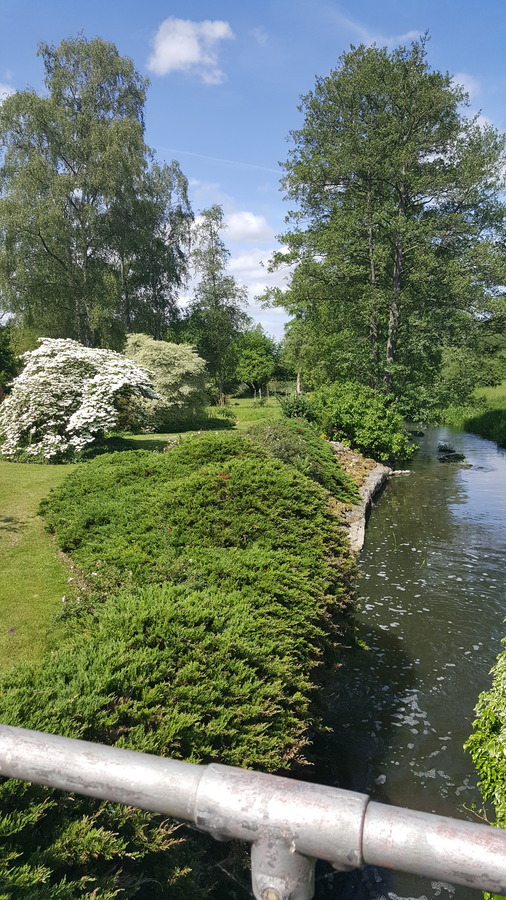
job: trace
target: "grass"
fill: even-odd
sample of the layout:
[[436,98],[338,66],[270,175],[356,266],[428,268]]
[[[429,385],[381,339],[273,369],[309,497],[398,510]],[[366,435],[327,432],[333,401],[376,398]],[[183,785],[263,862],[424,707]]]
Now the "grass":
[[493,387],[484,387],[476,389],[474,395],[466,406],[460,407],[449,407],[442,416],[442,422],[450,427],[459,428],[479,435],[485,438],[496,441],[500,446],[506,446],[506,379],[500,384]]
[[[53,541],[44,529],[44,523],[37,513],[38,504],[52,489],[60,484],[73,467],[69,465],[39,465],[0,461],[0,615],[0,671],[8,670],[21,661],[37,660],[56,637],[54,619],[61,606],[61,596],[73,593],[73,585],[67,581],[71,576],[64,560],[58,555]],[[273,399],[262,405],[251,400],[232,400],[230,408],[237,417],[237,429],[242,430],[253,422],[279,418],[281,414],[279,403]],[[170,438],[179,436],[172,434],[144,434],[112,437],[110,449],[124,449],[161,450]]]
[[486,387],[480,388],[475,391],[476,396],[485,400],[489,408],[496,409],[506,409],[506,379],[500,384],[493,387]]
[[267,421],[274,421],[282,418],[281,405],[275,397],[261,402],[248,398],[242,399],[233,399],[229,407],[237,418],[237,427],[240,431],[245,430],[252,422]]
[[53,541],[44,530],[43,522],[36,512],[40,500],[64,479],[72,466],[44,466],[0,461],[0,568],[2,575],[0,582],[0,670],[7,670],[20,661],[38,659],[50,641],[48,628],[61,603],[61,597],[69,591],[69,572],[64,562],[57,554]]

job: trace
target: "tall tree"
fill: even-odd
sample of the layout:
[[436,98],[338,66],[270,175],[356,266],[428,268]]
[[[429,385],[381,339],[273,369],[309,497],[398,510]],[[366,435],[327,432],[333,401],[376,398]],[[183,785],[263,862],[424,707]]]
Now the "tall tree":
[[267,389],[268,382],[273,376],[277,367],[278,355],[278,348],[276,344],[263,330],[261,324],[243,331],[237,342],[237,360],[236,375],[238,379],[248,385],[251,389],[255,399],[257,395],[262,398],[262,389]]
[[429,391],[440,366],[442,346],[461,330],[490,288],[490,260],[495,255],[505,213],[499,197],[504,159],[504,138],[493,129],[461,114],[467,95],[446,75],[428,68],[425,38],[390,53],[385,49],[360,46],[341,56],[338,67],[327,77],[317,79],[315,89],[302,98],[303,127],[291,135],[294,145],[285,167],[284,184],[288,197],[297,202],[297,209],[288,216],[295,227],[282,237],[290,252],[278,255],[273,264],[295,263],[295,271],[287,292],[274,292],[274,302],[284,305],[296,320],[299,339],[302,323],[308,335],[298,350],[310,382],[352,376],[404,399],[406,408],[416,403],[422,387]]
[[195,344],[198,352],[207,362],[209,372],[217,390],[219,403],[223,406],[226,381],[234,378],[236,359],[236,339],[249,321],[242,308],[246,301],[246,291],[226,270],[230,254],[221,236],[224,225],[222,208],[217,204],[200,213],[194,229],[194,247],[192,253],[192,263],[198,280],[194,296],[190,304],[184,330],[185,338]]
[[74,338],[87,345],[120,345],[125,331],[141,325],[157,333],[162,329],[173,305],[173,284],[178,286],[185,274],[183,249],[191,218],[184,179],[177,166],[150,169],[151,154],[144,142],[143,113],[147,83],[135,70],[130,59],[121,57],[113,44],[81,37],[64,41],[57,47],[40,44],[39,53],[45,66],[47,95],[42,97],[32,91],[18,92],[7,98],[0,108],[0,146],[2,154],[0,176],[0,293],[2,304],[27,326],[46,336]]

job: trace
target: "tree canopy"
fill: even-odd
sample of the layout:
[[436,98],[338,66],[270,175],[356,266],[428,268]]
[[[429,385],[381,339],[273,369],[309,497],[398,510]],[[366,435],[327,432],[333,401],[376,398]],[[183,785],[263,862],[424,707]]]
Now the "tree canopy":
[[264,333],[261,324],[243,331],[237,342],[237,356],[236,375],[238,380],[244,382],[252,389],[254,396],[258,393],[261,397],[262,389],[266,387],[269,381],[273,376],[277,366],[278,349],[276,343]]
[[157,166],[144,140],[143,112],[148,82],[136,72],[130,59],[120,56],[114,45],[98,38],[90,41],[82,37],[62,41],[58,47],[41,44],[38,50],[45,66],[47,95],[41,96],[30,90],[14,93],[0,106],[0,295],[2,306],[38,336],[73,338],[88,346],[121,347],[126,331],[141,329],[160,337],[175,314],[175,292],[186,276],[186,253],[192,216],[187,196],[187,183],[177,164]]
[[303,126],[290,134],[294,146],[285,165],[284,188],[297,207],[287,217],[294,227],[281,237],[289,251],[275,256],[273,265],[291,262],[296,266],[287,291],[273,291],[271,297],[292,315],[288,341],[310,387],[338,379],[353,378],[399,397],[406,412],[414,413],[431,402],[431,392],[440,370],[443,346],[461,342],[480,310],[485,308],[505,273],[500,251],[505,209],[500,197],[504,167],[504,138],[492,128],[462,114],[468,97],[449,75],[431,70],[426,60],[426,37],[410,45],[394,50],[360,46],[341,56],[338,67],[326,77],[317,79],[314,90],[302,98]]
[[191,346],[155,340],[142,333],[128,335],[125,348],[125,356],[152,373],[154,386],[158,399],[154,400],[136,398],[132,403],[145,412],[140,416],[148,430],[162,430],[174,422],[203,416],[208,400],[206,388],[208,375],[205,362]]
[[235,379],[236,352],[235,341],[249,320],[242,309],[246,301],[246,291],[226,269],[230,254],[221,236],[224,225],[222,206],[215,205],[200,213],[194,228],[194,246],[192,252],[192,262],[197,281],[195,292],[190,304],[183,332],[184,338],[195,345],[200,355],[206,360],[211,377],[217,391],[219,403],[223,403],[226,381]]

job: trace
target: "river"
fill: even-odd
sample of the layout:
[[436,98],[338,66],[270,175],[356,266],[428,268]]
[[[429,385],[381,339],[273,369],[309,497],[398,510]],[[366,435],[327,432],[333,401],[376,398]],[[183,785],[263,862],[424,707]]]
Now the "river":
[[[330,735],[321,756],[322,770],[317,773],[330,784],[369,793],[374,800],[477,821],[471,809],[482,805],[472,761],[461,747],[470,733],[478,694],[490,686],[490,673],[506,632],[506,451],[474,435],[441,428],[426,432],[411,466],[411,475],[393,478],[372,511],[360,560],[357,593],[361,599],[356,618],[358,636],[368,649],[349,649],[331,697]],[[368,867],[359,874],[334,876],[323,870],[318,879],[317,897],[388,898],[402,897],[477,900],[481,892],[413,876]],[[438,442],[447,442],[466,459],[459,464],[438,461]]]

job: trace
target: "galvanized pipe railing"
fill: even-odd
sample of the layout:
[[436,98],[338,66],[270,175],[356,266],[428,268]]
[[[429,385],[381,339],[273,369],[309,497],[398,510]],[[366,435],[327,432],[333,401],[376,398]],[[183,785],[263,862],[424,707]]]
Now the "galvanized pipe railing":
[[258,900],[310,900],[314,891],[314,860],[325,859],[341,871],[371,864],[405,871],[501,894],[506,894],[506,830],[376,803],[367,795],[216,764],[203,766],[8,726],[0,726],[0,774],[129,805],[191,822],[220,840],[239,839],[251,843],[253,893]]

